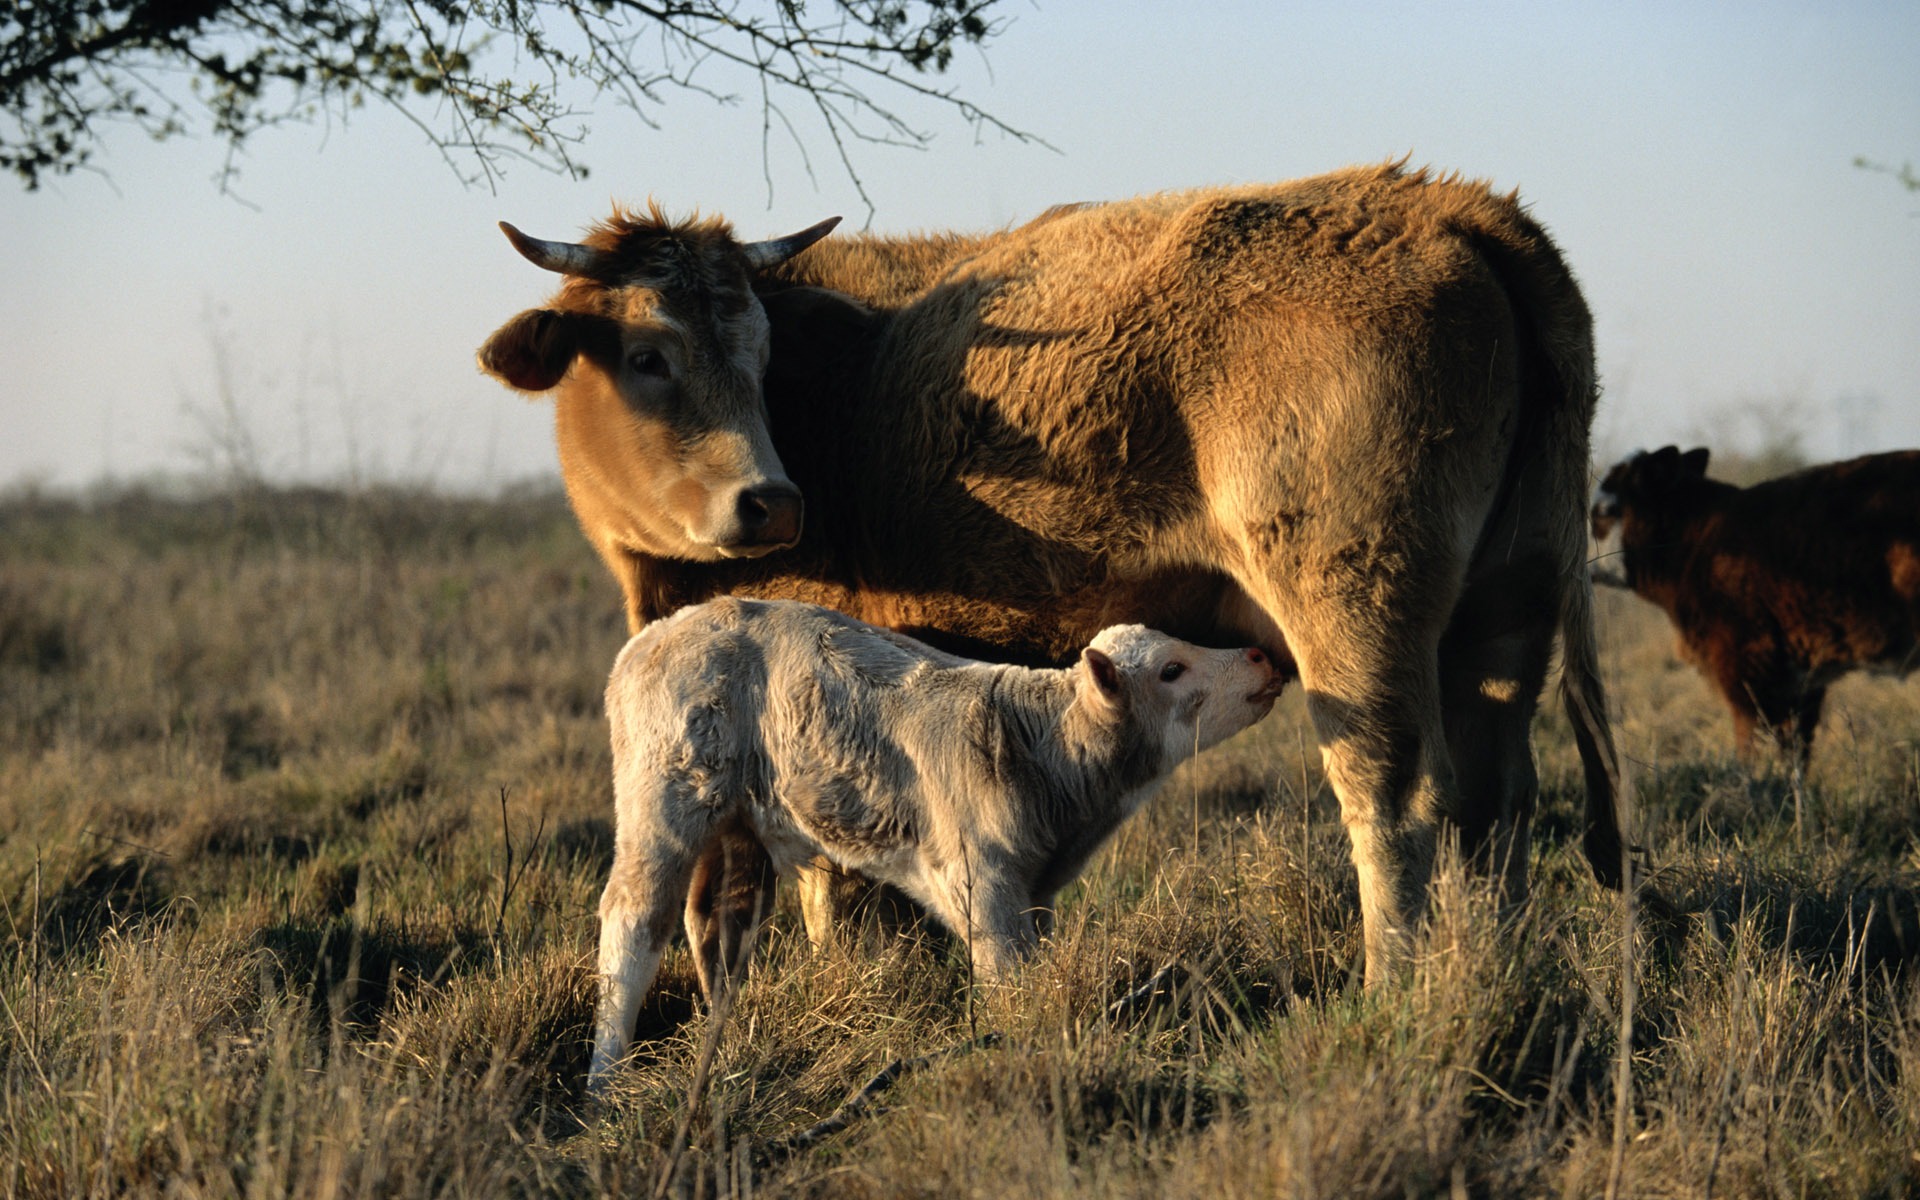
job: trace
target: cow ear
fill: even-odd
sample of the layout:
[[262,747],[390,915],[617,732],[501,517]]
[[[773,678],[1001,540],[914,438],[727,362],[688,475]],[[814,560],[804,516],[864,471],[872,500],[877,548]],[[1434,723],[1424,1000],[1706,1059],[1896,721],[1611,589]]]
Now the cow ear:
[[1710,450],[1705,447],[1699,447],[1688,451],[1681,456],[1681,466],[1686,473],[1696,477],[1704,478],[1709,458]]
[[855,352],[868,336],[878,319],[873,310],[838,292],[813,287],[798,287],[766,294],[760,298],[770,325],[770,357],[767,374],[770,379],[800,382],[818,378]]
[[1124,709],[1124,693],[1118,667],[1108,655],[1092,646],[1082,651],[1082,668],[1093,685],[1089,692],[1090,698],[1104,710],[1117,714]]
[[476,354],[481,369],[520,391],[534,393],[549,391],[564,377],[580,348],[575,322],[568,314],[546,309],[531,309],[518,314],[490,336]]

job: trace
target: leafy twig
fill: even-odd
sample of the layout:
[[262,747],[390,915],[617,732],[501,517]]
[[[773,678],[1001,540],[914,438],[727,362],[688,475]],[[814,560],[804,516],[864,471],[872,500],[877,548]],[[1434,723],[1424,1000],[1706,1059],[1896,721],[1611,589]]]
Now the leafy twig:
[[589,130],[572,92],[614,96],[653,128],[670,89],[725,104],[733,102],[730,72],[758,80],[766,125],[779,111],[775,91],[810,104],[847,175],[867,198],[849,150],[853,142],[923,147],[932,137],[888,106],[894,96],[953,112],[973,126],[1026,142],[1041,141],[924,75],[947,69],[956,45],[983,45],[1006,28],[991,12],[1002,0],[911,0],[809,7],[783,0],[764,12],[726,0],[475,0],[458,4],[407,0],[203,0],[177,5],[135,0],[48,0],[0,17],[0,164],[28,186],[88,166],[106,122],[126,122],[161,140],[205,127],[228,144],[227,160],[217,177],[224,191],[233,184],[240,145],[261,129],[296,121],[340,120],[375,100],[412,122],[464,182],[496,186],[503,160],[516,158],[581,178],[587,172],[575,156]]

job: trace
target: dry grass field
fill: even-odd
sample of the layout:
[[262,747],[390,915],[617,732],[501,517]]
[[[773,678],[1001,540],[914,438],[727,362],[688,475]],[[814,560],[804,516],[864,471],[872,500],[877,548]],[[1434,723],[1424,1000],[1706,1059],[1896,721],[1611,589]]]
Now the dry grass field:
[[[245,489],[190,501],[132,492],[85,504],[19,493],[0,504],[0,1192],[7,1196],[748,1196],[891,1197],[1909,1196],[1920,1192],[1920,686],[1857,679],[1837,688],[1806,785],[1734,763],[1725,713],[1673,651],[1662,617],[1625,595],[1602,594],[1604,660],[1659,897],[1633,914],[1590,881],[1576,846],[1579,771],[1563,719],[1544,714],[1535,739],[1546,793],[1535,836],[1536,902],[1506,922],[1456,869],[1440,878],[1419,964],[1400,985],[1358,989],[1358,914],[1343,834],[1295,694],[1270,721],[1188,765],[1062,899],[1058,934],[1013,986],[974,987],[951,943],[862,929],[856,949],[811,953],[788,894],[717,1042],[679,950],[641,1019],[641,1051],[602,1102],[584,1097],[597,894],[611,854],[609,759],[599,693],[623,634],[617,595],[554,494],[469,502],[392,490],[344,494]],[[792,1140],[888,1064],[930,1054],[844,1128],[807,1144]],[[1110,1007],[1167,963],[1166,987],[1139,1003]]]

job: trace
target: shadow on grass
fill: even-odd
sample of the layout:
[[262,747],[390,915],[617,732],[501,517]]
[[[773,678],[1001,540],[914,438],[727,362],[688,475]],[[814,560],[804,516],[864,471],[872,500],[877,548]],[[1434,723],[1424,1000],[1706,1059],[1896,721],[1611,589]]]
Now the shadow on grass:
[[[1798,872],[1765,869],[1751,862],[1672,871],[1667,884],[1674,912],[1667,918],[1669,925],[1697,919],[1715,941],[1725,941],[1736,926],[1750,921],[1765,945],[1779,947],[1826,972],[1843,966],[1868,975],[1910,973],[1920,962],[1920,897],[1911,888],[1847,881],[1819,883]],[[1664,931],[1677,943],[1684,932],[1672,927]]]
[[547,841],[547,851],[562,869],[581,872],[597,880],[604,880],[610,871],[614,852],[614,830],[612,822],[603,818],[584,818],[564,822],[557,826]]
[[382,920],[363,926],[348,913],[317,920],[293,918],[263,929],[256,936],[257,945],[268,952],[271,966],[262,981],[263,990],[274,989],[304,997],[314,1029],[372,1029],[401,995],[444,979],[469,964],[477,968],[488,955],[486,936],[473,930],[426,934]]
[[[41,952],[57,961],[92,953],[108,931],[138,926],[162,917],[173,899],[168,887],[168,874],[163,863],[151,855],[137,852],[98,856],[88,860],[52,892],[38,900],[38,930]],[[14,912],[34,912],[35,899],[30,892],[15,899]]]

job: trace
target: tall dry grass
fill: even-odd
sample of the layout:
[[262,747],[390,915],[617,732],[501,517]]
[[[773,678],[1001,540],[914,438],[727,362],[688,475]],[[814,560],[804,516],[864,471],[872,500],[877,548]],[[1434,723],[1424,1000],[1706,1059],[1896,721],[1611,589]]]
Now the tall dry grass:
[[[1474,880],[1443,871],[1417,964],[1402,984],[1360,990],[1357,904],[1343,834],[1294,696],[1272,720],[1188,765],[1063,898],[1057,935],[1014,985],[975,988],[947,939],[862,932],[854,949],[812,953],[787,897],[719,1036],[707,1087],[689,1089],[710,1031],[683,951],[671,954],[641,1020],[641,1048],[602,1103],[583,1096],[596,896],[610,856],[608,759],[598,693],[623,635],[616,598],[555,495],[464,502],[404,492],[286,493],[252,489],[194,500],[135,494],[81,503],[20,494],[0,506],[0,1183],[6,1196],[544,1195],[1119,1196],[1908,1196],[1920,1185],[1920,992],[1916,992],[1920,690],[1863,679],[1839,688],[1806,785],[1734,764],[1724,713],[1672,650],[1660,617],[1624,595],[1602,597],[1607,668],[1661,900],[1625,938],[1618,898],[1593,886],[1575,848],[1580,776],[1565,721],[1544,714],[1536,736],[1544,786],[1532,906],[1504,919]],[[782,1139],[819,1121],[885,1065],[930,1054],[842,1130],[800,1150]],[[1165,966],[1155,1002],[1109,1007]],[[1621,1022],[1623,965],[1637,982],[1632,1022]],[[1623,1113],[1613,1067],[1624,1050],[1630,1086]]]

